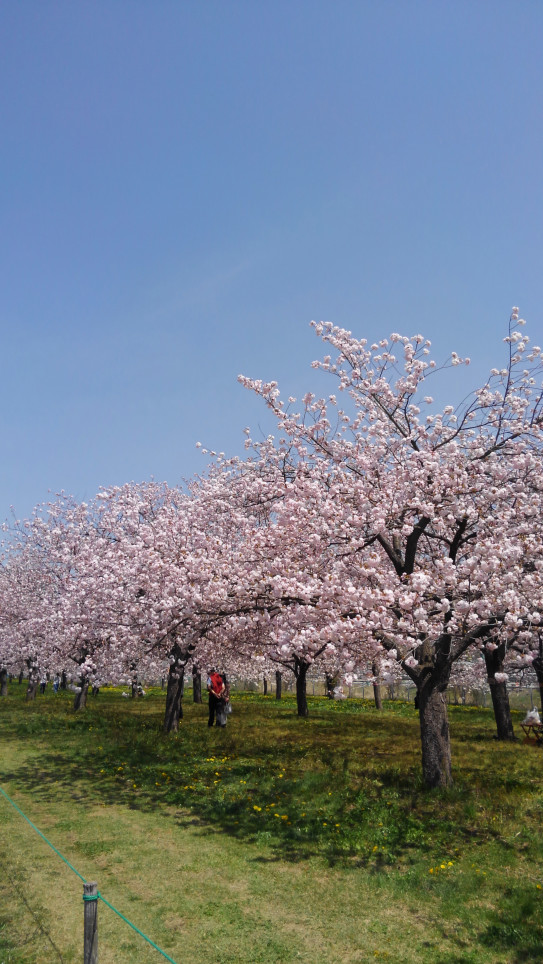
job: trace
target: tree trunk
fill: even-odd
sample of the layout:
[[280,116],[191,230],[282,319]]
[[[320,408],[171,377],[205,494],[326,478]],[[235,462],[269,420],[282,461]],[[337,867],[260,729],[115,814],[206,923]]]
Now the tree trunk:
[[65,690],[67,689],[67,675],[65,671],[62,671],[61,675],[60,688],[60,689]]
[[267,679],[265,676],[263,679],[263,695],[267,696],[268,686]]
[[488,680],[490,689],[494,713],[497,729],[497,736],[499,740],[511,741],[515,739],[510,709],[509,699],[506,684],[505,682],[496,682],[494,678]]
[[18,680],[19,686],[22,682],[24,677],[24,671],[25,670],[21,669],[19,675]]
[[193,686],[193,702],[196,704],[202,704],[202,678],[200,670],[197,665],[193,664],[192,670]]
[[8,694],[8,689],[7,680],[8,678],[7,669],[4,668],[0,670],[0,696],[6,697]]
[[166,704],[163,728],[163,733],[178,732],[179,726],[179,721],[183,718],[182,701],[184,686],[184,668],[175,667],[175,664],[170,666],[167,684]]
[[446,697],[446,681],[440,680],[432,673],[425,673],[418,680],[417,691],[421,738],[423,779],[427,788],[446,787],[452,786],[451,750]]
[[131,685],[131,698],[134,699],[138,697],[138,679],[137,675],[132,678]]
[[79,691],[75,693],[73,710],[77,712],[86,708],[87,697],[89,686],[88,678],[81,678],[79,686]]
[[28,661],[28,681],[26,695],[26,701],[33,701],[35,698],[38,690],[39,678],[36,666],[31,659]]
[[296,692],[297,704],[297,716],[305,718],[309,716],[308,711],[306,685],[307,675],[309,664],[295,656],[294,660],[295,664]]
[[334,689],[338,682],[338,674],[331,675],[333,674],[325,673],[325,692],[324,694],[327,698],[332,699],[334,698]]
[[496,682],[495,677],[495,672],[502,672],[505,655],[505,644],[500,644],[495,650],[489,651],[485,648],[484,652],[485,660],[497,729],[497,736],[499,740],[510,741],[515,739],[511,715],[509,699],[505,682]]
[[279,700],[282,698],[282,675],[280,671],[275,671],[276,687],[276,699]]
[[379,660],[373,660],[372,665],[372,674],[375,678],[373,685],[373,690],[375,706],[378,711],[382,711],[382,704],[381,685],[379,679],[380,669]]
[[533,661],[532,665],[537,677],[540,695],[541,712],[543,716],[543,641],[540,637],[539,646],[539,653]]
[[37,693],[38,685],[38,680],[29,679],[26,694],[26,701],[31,701],[35,699]]

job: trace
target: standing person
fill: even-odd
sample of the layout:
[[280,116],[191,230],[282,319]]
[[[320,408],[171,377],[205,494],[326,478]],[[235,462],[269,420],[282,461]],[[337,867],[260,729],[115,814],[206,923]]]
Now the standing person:
[[40,681],[40,694],[44,694],[46,689],[47,683],[47,677],[43,675]]
[[[222,677],[215,670],[211,669],[208,673],[207,680],[207,688],[209,695],[209,712],[208,727],[214,726],[215,718],[217,711],[219,702],[225,688]],[[217,718],[217,725],[221,725],[218,720]]]
[[60,677],[58,673],[57,673],[54,678],[53,685],[53,690],[55,694],[57,693],[60,685]]
[[222,694],[217,702],[216,711],[216,724],[223,728],[226,726],[227,718],[227,714],[231,711],[229,702],[230,696],[230,688],[226,676],[223,672],[220,676],[223,684]]

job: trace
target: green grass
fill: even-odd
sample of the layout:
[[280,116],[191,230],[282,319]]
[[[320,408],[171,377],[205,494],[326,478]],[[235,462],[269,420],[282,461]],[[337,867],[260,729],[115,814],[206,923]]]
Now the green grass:
[[[310,697],[310,719],[297,719],[293,699],[234,694],[234,712],[225,731],[206,728],[206,707],[187,702],[180,734],[166,737],[160,732],[164,694],[154,689],[141,701],[124,701],[116,690],[102,690],[83,714],[73,714],[68,694],[38,696],[34,704],[24,704],[24,688],[12,683],[9,697],[0,701],[0,785],[86,879],[96,879],[104,896],[181,964],[253,964],[375,961],[504,964],[543,961],[543,750],[522,743],[498,744],[490,710],[450,706],[455,784],[451,790],[427,793],[421,783],[418,719],[411,703],[389,703],[379,715],[368,700],[336,702]],[[81,882],[4,800],[0,800],[0,964],[81,960]],[[100,905],[100,964],[164,960],[104,906]]]

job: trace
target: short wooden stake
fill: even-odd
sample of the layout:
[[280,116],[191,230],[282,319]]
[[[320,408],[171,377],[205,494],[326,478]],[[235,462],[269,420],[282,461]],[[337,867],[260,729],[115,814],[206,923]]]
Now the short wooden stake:
[[97,915],[98,893],[98,886],[96,882],[84,883],[83,891],[84,911],[84,964],[98,964],[98,920]]

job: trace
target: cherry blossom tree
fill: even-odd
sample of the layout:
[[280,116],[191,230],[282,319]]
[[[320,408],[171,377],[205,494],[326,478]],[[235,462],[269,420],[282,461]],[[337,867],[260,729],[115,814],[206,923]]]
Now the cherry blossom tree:
[[[314,325],[317,334],[337,353],[313,364],[334,377],[347,402],[341,409],[334,394],[326,399],[305,395],[302,412],[294,412],[295,398],[284,404],[275,382],[264,383],[240,376],[241,383],[261,395],[276,416],[281,437],[276,444],[277,460],[293,452],[321,491],[312,508],[298,514],[306,544],[315,538],[326,556],[328,599],[335,598],[335,612],[331,606],[328,638],[352,645],[352,624],[360,640],[372,640],[396,660],[417,686],[421,732],[423,775],[428,787],[451,784],[451,757],[445,694],[453,664],[472,647],[508,646],[522,633],[532,638],[538,631],[543,602],[541,578],[541,445],[542,437],[541,350],[530,346],[514,308],[507,337],[508,359],[463,403],[434,412],[432,396],[425,394],[427,379],[444,368],[468,363],[454,353],[441,369],[430,358],[430,343],[419,335],[409,338],[395,334],[371,346],[329,323]],[[490,661],[488,665],[495,708],[503,709],[505,690],[500,673]],[[394,353],[399,348],[403,364]]]

